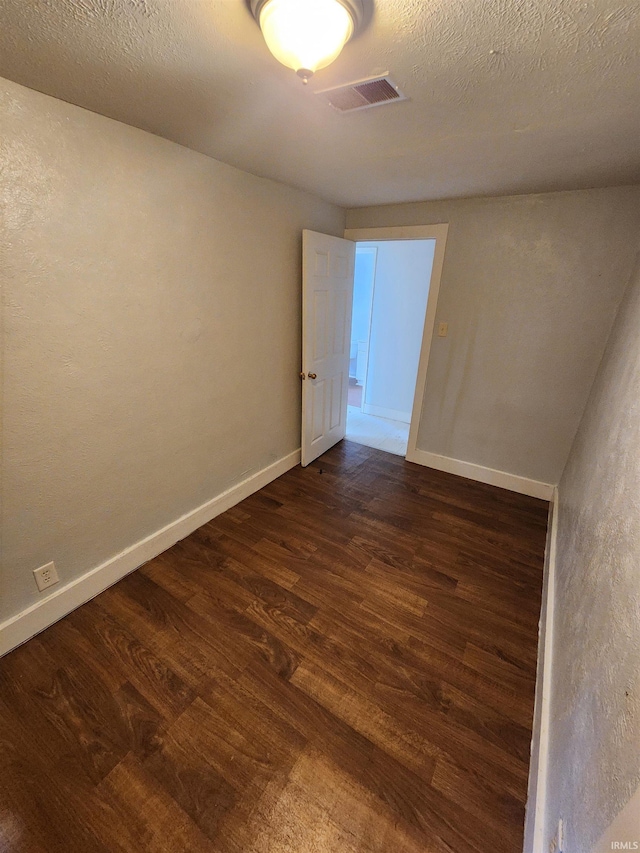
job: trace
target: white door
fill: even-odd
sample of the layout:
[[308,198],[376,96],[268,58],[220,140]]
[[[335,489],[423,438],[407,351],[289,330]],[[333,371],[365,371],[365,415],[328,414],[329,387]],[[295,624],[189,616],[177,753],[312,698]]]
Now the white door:
[[307,465],[343,438],[346,432],[346,425],[355,249],[353,242],[304,229],[303,234],[302,374],[302,466]]

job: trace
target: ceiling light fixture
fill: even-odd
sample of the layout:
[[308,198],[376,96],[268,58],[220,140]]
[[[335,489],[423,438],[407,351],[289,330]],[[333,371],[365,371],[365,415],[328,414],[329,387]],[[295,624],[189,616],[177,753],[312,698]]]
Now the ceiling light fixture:
[[296,71],[305,84],[316,71],[327,66],[336,59],[361,22],[363,13],[362,0],[251,0],[251,10],[260,26],[269,50],[282,64]]

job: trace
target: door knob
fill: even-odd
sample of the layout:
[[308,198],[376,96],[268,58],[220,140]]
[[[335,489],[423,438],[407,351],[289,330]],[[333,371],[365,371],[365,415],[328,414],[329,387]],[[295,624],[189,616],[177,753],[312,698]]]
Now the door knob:
[[317,378],[317,374],[315,373],[308,373],[308,377],[313,380],[314,380]]

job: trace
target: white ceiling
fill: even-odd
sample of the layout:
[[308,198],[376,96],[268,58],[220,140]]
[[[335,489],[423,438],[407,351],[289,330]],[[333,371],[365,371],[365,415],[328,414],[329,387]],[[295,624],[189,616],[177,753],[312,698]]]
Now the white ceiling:
[[[157,134],[255,174],[277,179],[348,207],[374,204],[462,196],[510,194],[640,182],[640,2],[617,0],[377,0],[364,31],[349,44],[335,64],[317,74],[307,86],[270,56],[244,0],[0,0],[0,75],[46,93]],[[340,116],[312,92],[387,71],[411,101]]]

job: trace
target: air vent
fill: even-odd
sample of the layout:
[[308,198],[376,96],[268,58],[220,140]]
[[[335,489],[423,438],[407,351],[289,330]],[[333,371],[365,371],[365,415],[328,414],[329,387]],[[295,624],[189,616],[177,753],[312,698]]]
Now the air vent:
[[388,76],[383,76],[361,81],[344,86],[319,91],[315,93],[324,99],[338,112],[351,112],[402,100],[408,99],[399,89]]

